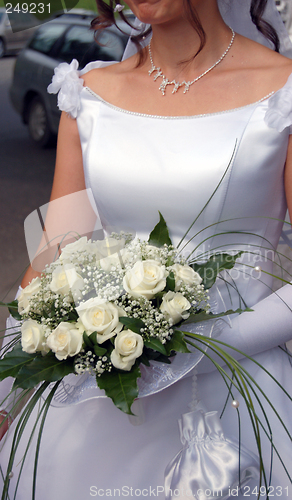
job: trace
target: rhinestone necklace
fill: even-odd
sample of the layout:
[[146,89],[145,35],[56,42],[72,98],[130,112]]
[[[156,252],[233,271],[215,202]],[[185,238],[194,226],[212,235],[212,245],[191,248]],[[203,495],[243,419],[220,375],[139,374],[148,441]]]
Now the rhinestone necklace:
[[165,95],[166,87],[169,85],[174,85],[172,92],[172,94],[176,93],[180,87],[185,87],[183,93],[185,94],[189,91],[189,87],[211,71],[213,69],[223,60],[229,51],[232,46],[233,42],[234,42],[235,34],[234,30],[230,27],[232,33],[232,37],[230,42],[227,48],[218,60],[208,69],[200,75],[193,80],[186,82],[185,80],[180,83],[175,80],[170,81],[162,72],[160,67],[156,67],[153,61],[151,49],[151,40],[148,46],[149,58],[150,58],[151,68],[148,72],[150,76],[155,72],[157,73],[154,76],[154,82],[160,77],[163,79],[158,89],[162,92],[162,95]]

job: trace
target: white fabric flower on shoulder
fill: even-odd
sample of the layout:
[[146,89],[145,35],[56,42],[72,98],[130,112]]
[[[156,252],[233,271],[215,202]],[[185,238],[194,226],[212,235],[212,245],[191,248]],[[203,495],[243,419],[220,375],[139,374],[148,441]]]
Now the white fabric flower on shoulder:
[[60,64],[55,68],[52,83],[48,86],[47,91],[52,94],[54,93],[58,93],[58,106],[61,111],[64,111],[71,115],[75,119],[77,116],[78,111],[80,108],[80,93],[83,87],[83,80],[79,76],[78,68],[79,64],[77,60],[74,58],[70,64],[64,62]]
[[290,75],[286,84],[284,87],[271,96],[268,102],[268,109],[265,116],[265,121],[268,126],[275,129],[279,132],[281,132],[286,128],[292,126],[292,75]]

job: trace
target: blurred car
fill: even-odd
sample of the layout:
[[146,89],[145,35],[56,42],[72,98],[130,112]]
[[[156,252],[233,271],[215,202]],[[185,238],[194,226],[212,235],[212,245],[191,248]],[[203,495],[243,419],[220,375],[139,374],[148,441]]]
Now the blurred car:
[[[95,15],[79,15],[65,14],[42,25],[37,29],[29,43],[21,52],[16,60],[12,84],[10,90],[10,98],[15,109],[21,116],[24,123],[28,125],[29,134],[33,141],[42,147],[46,146],[57,133],[60,115],[60,111],[57,107],[57,95],[47,93],[47,87],[51,81],[56,66],[62,62],[70,63],[73,58],[78,60],[80,70],[90,61],[101,60],[105,61],[116,60],[121,60],[128,38],[128,34],[123,34],[116,26],[112,26],[100,32],[98,36],[98,44],[94,39],[94,32],[89,29],[91,21]],[[129,33],[131,28],[125,23],[120,21],[119,25],[125,32]]]
[[292,22],[292,0],[275,0],[276,5],[277,9],[280,14],[288,32],[290,33],[291,32]]
[[76,8],[71,9],[65,12],[62,10],[54,12],[50,18],[50,19],[54,19],[62,16],[63,19],[68,16],[72,17],[74,16],[80,18],[86,19],[87,18],[91,18],[91,19],[97,16],[97,12],[86,9]]
[[[13,11],[8,15],[5,7],[0,7],[0,58],[9,53],[14,53],[22,49],[33,34],[36,28],[37,21],[33,14]],[[17,33],[12,31],[13,26],[16,22],[18,27]]]

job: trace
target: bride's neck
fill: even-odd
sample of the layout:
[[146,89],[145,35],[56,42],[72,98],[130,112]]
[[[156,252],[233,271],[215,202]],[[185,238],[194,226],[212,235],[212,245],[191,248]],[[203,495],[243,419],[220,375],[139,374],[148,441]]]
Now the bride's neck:
[[[170,79],[176,77],[180,73],[192,73],[200,70],[213,63],[220,57],[230,42],[231,32],[228,26],[226,26],[218,11],[214,16],[209,16],[205,21],[200,20],[206,36],[204,47],[194,59],[194,57],[200,46],[201,40],[198,34],[192,25],[183,19],[172,25],[162,26],[161,25],[152,27],[153,34],[151,44],[152,56],[156,67],[160,66]],[[186,65],[182,65],[182,61],[191,61]]]

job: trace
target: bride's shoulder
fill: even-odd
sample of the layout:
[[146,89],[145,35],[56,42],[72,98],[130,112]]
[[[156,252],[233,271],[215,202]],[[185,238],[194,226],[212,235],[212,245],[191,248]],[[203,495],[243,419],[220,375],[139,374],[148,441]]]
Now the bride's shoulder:
[[267,94],[271,91],[275,92],[283,87],[292,73],[292,60],[269,48],[244,37],[239,37],[239,43],[238,56],[242,65],[242,69],[245,69],[250,78],[257,86],[261,86],[265,89]]
[[117,81],[124,77],[125,79],[129,73],[135,68],[136,64],[136,57],[134,56],[124,61],[105,64],[107,65],[102,64],[97,67],[93,67],[93,68],[89,65],[88,69],[84,73],[82,72],[81,76],[84,82],[84,86],[87,86],[97,94],[100,95],[105,95],[109,96],[117,90]]
[[57,102],[60,110],[64,111],[72,117],[76,119],[81,106],[81,95],[83,87],[89,87],[92,91],[101,96],[105,94],[110,96],[117,88],[115,77],[119,74],[127,74],[134,62],[128,60],[121,63],[97,61],[89,63],[84,69],[78,70],[79,62],[74,58],[70,64],[64,62],[60,64],[55,68],[52,80],[47,89],[48,93],[53,94],[58,94]]
[[268,126],[280,132],[287,128],[292,126],[292,60],[268,48],[257,43],[242,37],[239,41],[239,50],[237,55],[242,58],[242,68],[245,76],[248,84],[244,86],[252,91],[257,98],[261,96],[270,98],[265,100],[267,107],[265,115],[265,121]]

